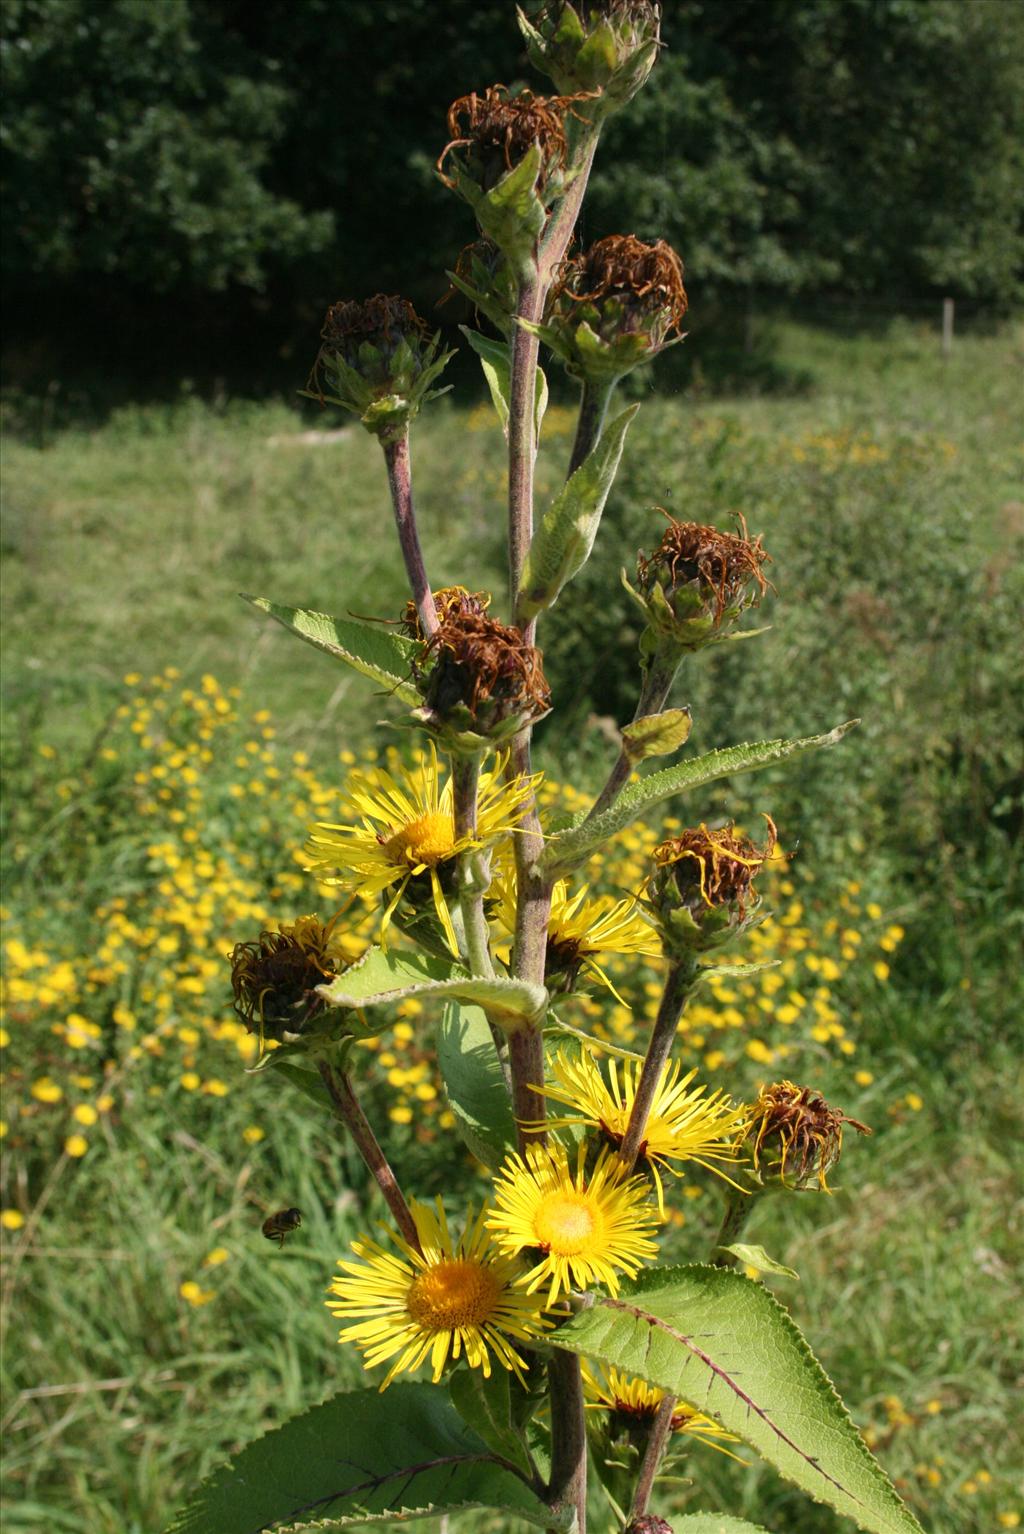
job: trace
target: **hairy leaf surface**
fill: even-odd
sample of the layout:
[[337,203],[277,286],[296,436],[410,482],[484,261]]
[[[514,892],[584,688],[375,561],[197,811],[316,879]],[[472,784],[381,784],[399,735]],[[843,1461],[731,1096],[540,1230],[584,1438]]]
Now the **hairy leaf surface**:
[[489,1166],[497,1167],[517,1141],[510,1099],[485,1013],[478,1007],[447,1002],[438,1031],[438,1065],[459,1131],[472,1153]]
[[544,1015],[548,996],[544,988],[523,981],[499,977],[487,979],[473,976],[440,960],[373,947],[356,963],[328,984],[317,988],[319,993],[334,1006],[360,1008],[393,1003],[412,996],[437,996],[479,1005],[502,1027],[513,1028],[525,1022],[534,1023]]
[[839,742],[858,721],[853,720],[821,735],[792,740],[779,740],[742,744],[711,752],[654,772],[624,790],[608,809],[590,819],[580,816],[570,828],[551,838],[541,862],[544,872],[558,878],[575,869],[610,839],[657,804],[720,778],[770,765],[806,751],[827,747]]
[[700,1266],[652,1269],[624,1288],[618,1299],[604,1298],[575,1316],[556,1336],[559,1345],[646,1379],[714,1417],[800,1488],[850,1518],[870,1534],[920,1534],[920,1528],[865,1445],[836,1392],[789,1315],[763,1286],[732,1271]]
[[443,1389],[422,1383],[397,1383],[384,1394],[368,1389],[340,1394],[266,1434],[205,1482],[172,1524],[166,1534],[298,1534],[305,1530],[325,1530],[477,1508],[496,1508],[532,1524],[548,1527],[558,1522],[510,1465],[493,1457],[483,1440],[460,1419]]
[[317,612],[282,605],[242,593],[244,600],[269,615],[309,644],[341,660],[363,675],[378,683],[402,702],[416,707],[422,700],[410,677],[413,657],[418,649],[417,643],[385,626],[350,618],[338,618]]

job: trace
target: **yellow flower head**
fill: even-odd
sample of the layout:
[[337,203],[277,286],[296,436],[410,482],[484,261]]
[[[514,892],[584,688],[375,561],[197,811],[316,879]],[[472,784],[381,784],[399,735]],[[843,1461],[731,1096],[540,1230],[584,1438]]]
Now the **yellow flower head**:
[[528,1146],[526,1157],[509,1155],[495,1183],[495,1208],[486,1221],[498,1246],[509,1255],[541,1253],[526,1277],[530,1292],[548,1282],[548,1305],[574,1287],[583,1289],[595,1282],[605,1284],[613,1295],[618,1291],[620,1271],[634,1277],[642,1265],[656,1255],[657,1248],[649,1233],[658,1217],[648,1201],[646,1179],[624,1176],[615,1153],[603,1150],[591,1172],[585,1170],[587,1146],[579,1145],[573,1171],[566,1148],[554,1142],[546,1147]]
[[[660,1171],[662,1167],[679,1176],[671,1161],[693,1161],[731,1181],[718,1163],[735,1164],[742,1154],[739,1145],[749,1117],[745,1105],[734,1106],[729,1097],[717,1089],[709,1094],[703,1085],[691,1086],[696,1070],[683,1074],[679,1061],[666,1063],[653,1100],[639,1154],[654,1178],[660,1212],[664,1218],[664,1202]],[[591,1055],[573,1056],[560,1049],[552,1066],[553,1084],[544,1088],[545,1096],[574,1110],[574,1116],[550,1121],[550,1128],[560,1128],[584,1123],[600,1130],[615,1150],[621,1145],[630,1119],[642,1062],[609,1062],[607,1083]]]
[[[581,970],[587,969],[621,1001],[606,973],[596,961],[601,953],[634,954],[658,957],[662,951],[659,936],[631,899],[616,900],[611,894],[589,898],[589,886],[584,886],[570,896],[567,880],[558,880],[553,888],[547,938],[546,983],[550,991],[570,992],[574,989]],[[493,913],[498,924],[510,934],[514,934],[516,913],[516,887],[514,871],[509,868],[492,886],[492,894],[498,898]]]
[[[587,1407],[613,1412],[619,1418],[619,1425],[627,1429],[634,1424],[649,1427],[665,1395],[664,1391],[638,1378],[629,1376],[612,1367],[601,1365],[594,1367],[585,1362],[582,1369]],[[712,1418],[679,1399],[671,1423],[673,1433],[690,1435],[694,1438],[724,1452],[722,1444],[741,1442],[739,1438],[726,1430]]]
[[468,1215],[465,1233],[456,1244],[451,1237],[440,1199],[435,1210],[413,1202],[412,1209],[422,1247],[422,1254],[391,1232],[398,1256],[367,1237],[351,1244],[359,1262],[338,1262],[341,1273],[331,1284],[327,1306],[340,1319],[353,1323],[342,1327],[338,1341],[352,1341],[364,1353],[366,1369],[394,1358],[382,1390],[400,1373],[418,1368],[428,1357],[437,1384],[450,1357],[456,1361],[464,1352],[468,1365],[491,1375],[491,1352],[501,1365],[523,1379],[524,1362],[514,1344],[535,1339],[551,1324],[543,1318],[541,1301],[525,1289],[518,1264],[497,1251],[485,1228],[485,1211]]
[[441,785],[434,747],[415,769],[401,768],[398,778],[382,768],[350,775],[343,809],[353,822],[361,817],[361,824],[318,824],[304,847],[308,867],[323,882],[367,893],[377,893],[397,887],[382,916],[381,943],[396,907],[412,881],[425,876],[449,949],[459,953],[447,901],[457,856],[471,847],[482,847],[515,830],[523,804],[531,797],[536,779],[520,779],[510,784],[503,780],[505,757],[497,758],[492,771],[480,774],[476,837],[455,837],[452,778]]
[[237,943],[231,955],[234,1008],[249,1032],[258,1033],[261,1045],[266,1037],[280,1041],[303,1032],[311,1021],[327,1007],[316,988],[329,982],[346,968],[348,961],[342,956],[335,918],[325,925],[313,914],[289,924],[280,924],[278,931],[263,930],[255,941]]

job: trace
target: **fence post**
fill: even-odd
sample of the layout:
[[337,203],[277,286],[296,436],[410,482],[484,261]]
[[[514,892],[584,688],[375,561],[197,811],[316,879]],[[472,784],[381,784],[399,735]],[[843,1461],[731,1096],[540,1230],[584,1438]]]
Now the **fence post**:
[[954,330],[954,300],[950,296],[943,299],[942,322],[942,352],[943,358],[948,360],[951,356]]

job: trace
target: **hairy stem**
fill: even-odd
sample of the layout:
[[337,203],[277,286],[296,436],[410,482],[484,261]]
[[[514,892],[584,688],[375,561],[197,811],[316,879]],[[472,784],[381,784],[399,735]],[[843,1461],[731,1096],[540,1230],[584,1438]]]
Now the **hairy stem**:
[[632,1171],[644,1140],[648,1116],[677,1032],[678,1023],[693,987],[697,968],[695,959],[672,960],[640,1076],[628,1125],[618,1154],[627,1172]]
[[[537,872],[544,841],[535,798],[531,798],[520,817],[520,828],[513,838],[517,878],[517,905],[512,967],[514,976],[538,985],[544,984],[552,883]],[[544,1141],[545,1099],[536,1090],[544,1081],[543,1033],[540,1026],[520,1028],[509,1040],[514,1112],[517,1120],[520,1150],[529,1142]],[[515,739],[509,770],[518,777],[531,774],[530,733],[528,729]]]
[[[655,656],[643,675],[641,690],[633,717],[634,721],[661,711],[670,691],[678,669],[679,658],[668,659],[662,656]],[[630,775],[632,764],[624,745],[604,786],[587,815],[587,820],[593,819],[613,804]]]
[[382,442],[401,551],[421,626],[425,635],[430,636],[439,626],[417,531],[412,492],[409,434],[407,428],[393,441]]
[[757,1200],[756,1192],[747,1196],[730,1188],[721,1226],[712,1250],[711,1259],[713,1265],[723,1268],[735,1266],[739,1260],[732,1254],[719,1249],[733,1244],[741,1234]]
[[[478,848],[472,846],[459,855],[457,872],[459,899],[465,936],[467,956],[472,974],[490,977],[494,973],[490,953],[488,925],[484,909],[484,897],[490,884],[490,858]],[[477,825],[477,801],[480,770],[480,757],[455,755],[452,759],[454,830],[456,841],[466,838],[475,840]]]
[[548,1497],[549,1505],[556,1509],[575,1508],[577,1519],[576,1534],[586,1534],[587,1446],[580,1361],[575,1355],[554,1349],[548,1365],[548,1375],[552,1429],[552,1464]]
[[630,1511],[630,1521],[640,1519],[647,1513],[658,1469],[672,1431],[672,1421],[678,1398],[668,1394],[662,1399],[652,1424],[636,1485]]
[[576,433],[568,470],[568,478],[579,468],[599,441],[608,407],[617,380],[606,380],[599,383],[585,381],[582,387]]
[[[523,568],[532,536],[533,523],[534,471],[536,455],[535,394],[539,344],[537,337],[516,322],[512,333],[508,444],[509,448],[509,610],[514,613]],[[546,291],[535,277],[521,283],[515,317],[536,323],[541,317]]]
[[349,1131],[363,1160],[378,1186],[393,1215],[401,1235],[415,1251],[422,1251],[416,1225],[397,1180],[377,1139],[357,1100],[348,1073],[336,1074],[327,1060],[319,1060],[319,1071],[337,1114]]

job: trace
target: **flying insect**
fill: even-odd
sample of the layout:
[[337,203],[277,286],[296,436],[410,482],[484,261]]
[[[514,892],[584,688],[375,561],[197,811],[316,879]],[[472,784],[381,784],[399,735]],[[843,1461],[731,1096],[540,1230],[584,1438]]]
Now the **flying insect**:
[[279,1246],[283,1247],[286,1236],[301,1225],[301,1212],[296,1208],[286,1208],[278,1211],[267,1218],[262,1225],[262,1233],[268,1240],[277,1240]]

